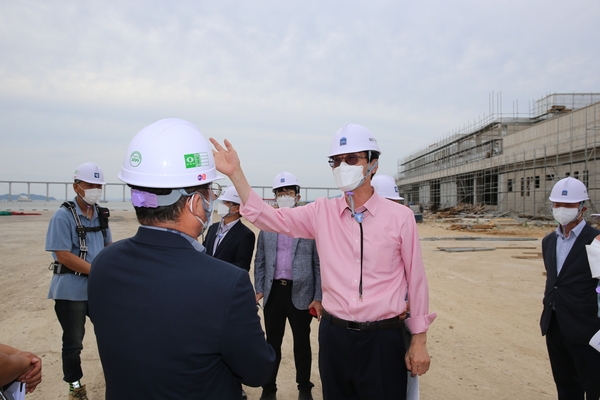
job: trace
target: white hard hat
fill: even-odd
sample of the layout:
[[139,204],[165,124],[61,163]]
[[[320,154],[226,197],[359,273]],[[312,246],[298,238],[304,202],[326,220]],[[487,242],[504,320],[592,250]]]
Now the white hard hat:
[[383,175],[377,174],[372,178],[371,183],[378,195],[385,198],[393,200],[404,200],[399,194],[399,190],[393,177],[388,175]]
[[194,124],[184,120],[171,118],[158,121],[144,128],[133,137],[128,146],[123,162],[121,171],[118,175],[119,179],[131,185],[152,188],[183,188],[197,186],[209,183],[224,177],[217,176],[212,150],[208,142]]
[[350,123],[346,123],[335,134],[331,143],[329,157],[342,154],[354,153],[364,151],[374,151],[381,154],[376,140],[371,132],[366,128],[362,126]]
[[300,187],[299,183],[294,175],[288,172],[281,172],[274,178],[273,189],[274,190],[281,187],[294,186]]
[[230,186],[225,189],[225,190],[218,199],[218,200],[223,201],[227,201],[238,204],[241,204],[241,200],[239,195],[237,191],[234,186]]
[[88,162],[78,166],[75,171],[74,176],[74,180],[78,180],[93,184],[98,184],[105,185],[104,176],[102,171],[99,166],[92,162]]
[[579,203],[589,199],[587,190],[584,184],[578,179],[571,177],[560,179],[553,187],[550,195],[549,200],[553,202],[566,203]]

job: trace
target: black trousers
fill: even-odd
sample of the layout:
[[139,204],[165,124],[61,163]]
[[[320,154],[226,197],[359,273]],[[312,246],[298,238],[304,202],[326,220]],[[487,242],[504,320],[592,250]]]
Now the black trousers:
[[74,382],[80,380],[83,375],[81,364],[80,354],[83,348],[83,340],[85,332],[85,328],[86,316],[88,316],[88,301],[80,301],[55,300],[55,312],[63,331],[62,340],[62,354],[63,380],[67,382]]
[[368,331],[354,331],[335,325],[323,318],[320,322],[319,331],[319,366],[324,400],[368,400],[406,400],[407,372],[404,356],[406,352],[403,334],[404,328]]
[[313,318],[307,310],[299,310],[293,305],[291,297],[293,283],[283,286],[278,281],[274,281],[266,304],[264,308],[264,318],[267,341],[274,348],[276,355],[276,366],[270,379],[263,389],[273,391],[277,391],[276,379],[281,359],[281,347],[285,331],[286,319],[288,320],[292,331],[294,360],[296,369],[296,381],[299,389],[310,389],[315,385],[310,381],[312,358],[312,353],[310,341],[310,325]]
[[588,344],[574,344],[568,341],[562,331],[553,312],[548,331],[546,335],[546,341],[552,370],[558,393],[558,400],[578,400],[591,399],[598,400],[600,396],[600,353]]

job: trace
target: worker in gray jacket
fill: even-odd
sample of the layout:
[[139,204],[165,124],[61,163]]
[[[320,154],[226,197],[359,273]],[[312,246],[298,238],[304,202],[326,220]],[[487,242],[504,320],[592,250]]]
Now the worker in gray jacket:
[[[276,379],[281,357],[281,348],[287,318],[292,331],[294,346],[294,358],[296,369],[296,380],[299,392],[299,399],[306,400],[312,399],[311,389],[315,385],[310,381],[312,358],[312,352],[310,342],[310,325],[313,318],[309,312],[310,308],[315,315],[317,310],[321,313],[321,285],[319,260],[314,240],[294,238],[281,234],[262,231],[259,234],[254,266],[256,299],[257,303],[263,298],[265,327],[268,343],[272,345],[276,353],[276,367],[268,383],[263,386],[262,400],[276,400]],[[299,191],[300,187],[295,176],[287,172],[282,172],[275,177],[273,188],[278,208],[295,207],[300,199]]]

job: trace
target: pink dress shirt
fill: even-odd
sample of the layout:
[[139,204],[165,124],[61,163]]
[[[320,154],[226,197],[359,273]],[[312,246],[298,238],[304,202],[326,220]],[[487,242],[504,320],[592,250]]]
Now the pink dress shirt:
[[405,321],[412,334],[426,332],[437,315],[428,311],[429,303],[428,285],[424,269],[414,215],[409,208],[380,197],[375,192],[364,205],[356,210],[364,212],[363,229],[364,246],[363,257],[363,300],[359,300],[360,264],[360,227],[353,217],[344,198],[327,199],[321,198],[302,207],[275,209],[266,204],[253,190],[248,200],[240,209],[242,215],[260,229],[285,234],[289,236],[315,240],[321,263],[322,305],[329,313],[343,319],[362,322],[379,320],[394,317],[406,310],[407,290],[411,316]]

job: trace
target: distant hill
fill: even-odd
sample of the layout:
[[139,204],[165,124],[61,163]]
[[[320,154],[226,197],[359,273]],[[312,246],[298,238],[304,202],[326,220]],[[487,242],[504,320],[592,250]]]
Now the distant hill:
[[[20,193],[18,194],[14,194],[10,195],[8,194],[0,195],[0,200],[4,201],[8,201],[9,199],[13,201],[16,201],[21,195],[26,196],[28,195],[24,193]],[[46,201],[46,195],[41,195],[31,194],[27,197],[32,200],[37,200]],[[56,201],[55,197],[50,197],[49,196],[48,201]]]

